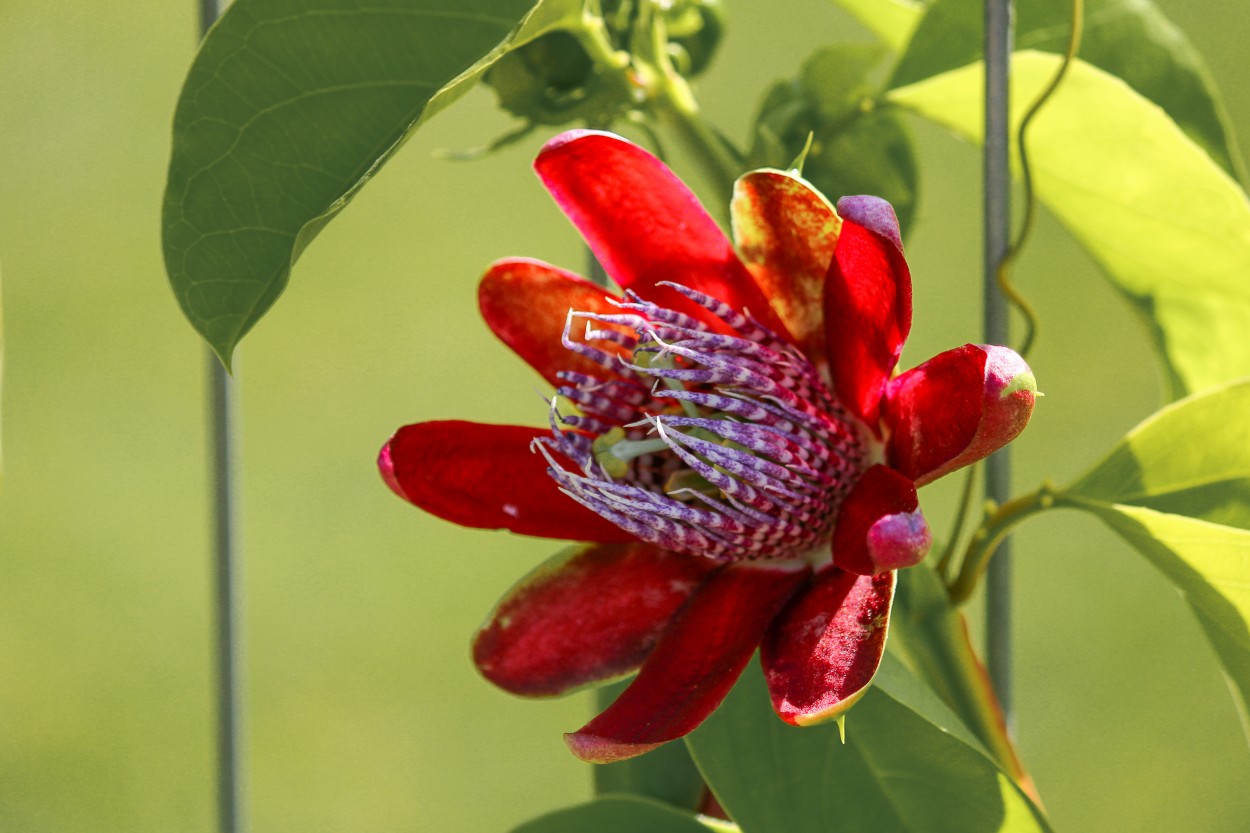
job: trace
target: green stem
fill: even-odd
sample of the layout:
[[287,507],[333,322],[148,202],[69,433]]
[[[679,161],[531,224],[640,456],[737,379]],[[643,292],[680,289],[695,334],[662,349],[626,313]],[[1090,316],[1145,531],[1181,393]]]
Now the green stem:
[[655,88],[656,95],[651,99],[652,110],[662,123],[670,128],[673,134],[700,167],[703,174],[716,188],[717,195],[727,201],[732,193],[734,183],[742,172],[740,160],[729,150],[722,138],[707,124],[686,79],[670,71]]
[[969,466],[964,479],[964,483],[954,524],[945,548],[936,566],[936,570],[943,581],[947,579],[952,560],[962,535],[972,497],[978,466]]
[[1011,529],[1027,518],[1054,506],[1056,499],[1053,487],[1044,483],[1037,491],[1016,498],[1003,504],[993,511],[973,536],[966,549],[958,576],[949,587],[952,604],[959,605],[967,601],[972,594],[980,577],[999,545]]
[[574,33],[601,73],[617,77],[619,83],[636,95],[640,112],[666,127],[684,148],[727,204],[735,181],[741,172],[741,161],[723,139],[706,122],[689,84],[672,65],[667,48],[667,37],[661,17],[650,4],[640,4],[630,39],[631,52],[616,49],[601,18],[591,13],[584,14],[581,27]]

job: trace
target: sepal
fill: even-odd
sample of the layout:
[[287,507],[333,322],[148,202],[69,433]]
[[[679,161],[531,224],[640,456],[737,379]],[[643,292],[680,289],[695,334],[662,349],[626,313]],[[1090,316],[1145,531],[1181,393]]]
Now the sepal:
[[842,504],[832,540],[833,561],[839,568],[861,575],[875,575],[911,566],[921,561],[931,548],[932,535],[919,507],[915,486],[907,477],[884,465],[874,465],[864,472]]
[[891,380],[887,386],[883,416],[889,435],[887,453],[889,464],[922,486],[950,472],[984,458],[1014,439],[1028,423],[1037,396],[1036,381],[1031,369],[1018,354],[1006,347],[969,344],[943,353]]
[[798,726],[807,726],[838,718],[865,693],[880,664],[886,640],[896,575],[892,571],[879,576],[859,576],[831,566],[815,578],[811,586],[795,598],[771,626],[761,648],[761,660],[775,712],[786,722]]

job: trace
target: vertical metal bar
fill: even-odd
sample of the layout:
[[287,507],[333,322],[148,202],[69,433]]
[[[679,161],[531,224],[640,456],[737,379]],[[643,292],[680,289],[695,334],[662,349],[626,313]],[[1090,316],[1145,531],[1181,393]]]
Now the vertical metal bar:
[[[216,789],[218,829],[221,833],[244,833],[242,786],[242,698],[239,577],[238,569],[241,562],[240,527],[238,522],[237,411],[236,383],[211,351],[206,351],[212,492],[215,639],[216,669]],[[220,0],[199,0],[200,36],[204,36],[223,11]]]
[[238,570],[240,563],[236,450],[237,416],[236,382],[228,375],[216,356],[209,352],[207,358],[209,381],[210,439],[213,470],[214,596],[217,688],[216,693],[217,730],[217,790],[218,826],[221,833],[243,833],[242,806],[242,698],[239,579]]
[[[984,226],[984,330],[986,343],[1008,344],[1008,309],[1006,299],[998,288],[997,271],[1009,245],[1011,215],[1009,155],[1009,77],[1012,42],[1012,0],[985,0],[985,65]],[[988,568],[986,580],[987,666],[1010,730],[1013,723],[1011,579],[1010,540],[1004,540]],[[1000,504],[1010,497],[1011,463],[1008,449],[1004,448],[989,458],[986,464],[986,497]]]

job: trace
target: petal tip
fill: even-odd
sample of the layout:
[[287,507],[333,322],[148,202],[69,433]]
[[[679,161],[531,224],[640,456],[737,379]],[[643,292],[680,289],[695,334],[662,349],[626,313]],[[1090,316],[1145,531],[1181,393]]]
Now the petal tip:
[[1028,424],[1038,394],[1036,379],[1028,364],[1011,348],[989,345],[968,344],[945,352],[894,378],[887,387],[885,416],[889,429],[889,463],[922,486],[988,456],[1018,436]]
[[795,711],[788,716],[778,713],[784,721],[798,727],[808,727],[823,724],[837,719],[843,716],[861,699],[868,689],[867,684],[845,698],[825,708],[809,712]]
[[976,345],[987,354],[985,369],[985,381],[987,395],[997,395],[1001,401],[1012,397],[1031,400],[1037,395],[1036,377],[1029,366],[1022,357],[1010,348],[994,345]]
[[922,513],[918,511],[889,514],[880,518],[868,529],[867,540],[868,550],[877,574],[913,566],[923,560],[931,548],[933,541],[932,533]]
[[403,489],[395,473],[395,469],[391,447],[395,437],[393,436],[382,446],[377,459],[377,463],[380,475],[389,488],[402,499],[409,500],[407,493]]
[[842,504],[832,540],[833,562],[840,569],[862,576],[880,576],[900,567],[912,566],[926,555],[932,543],[932,535],[920,509],[914,483],[905,475],[885,465],[874,465],[862,474]]
[[565,733],[564,738],[567,746],[576,757],[588,763],[605,764],[630,759],[644,754],[662,745],[662,743],[631,743],[614,740],[584,732]]
[[543,159],[562,148],[592,137],[596,137],[628,143],[624,138],[606,131],[582,128],[564,131],[547,141],[540,150],[535,160],[535,167],[539,167]]
[[901,251],[903,250],[900,230],[896,214],[891,204],[880,197],[868,195],[843,196],[836,205],[837,213],[845,220],[849,220],[887,239]]

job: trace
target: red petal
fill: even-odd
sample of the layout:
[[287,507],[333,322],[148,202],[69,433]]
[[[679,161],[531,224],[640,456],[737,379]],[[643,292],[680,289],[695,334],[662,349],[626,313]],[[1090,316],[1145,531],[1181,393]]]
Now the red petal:
[[541,455],[529,451],[532,439],[550,434],[546,429],[455,421],[433,421],[401,427],[380,451],[378,463],[383,478],[398,495],[436,516],[464,526],[493,529],[501,528],[522,534],[561,539],[606,542],[631,542],[637,539],[561,493],[547,473],[547,464]]
[[884,419],[891,432],[887,452],[891,465],[921,485],[987,456],[1020,434],[1030,418],[1036,394],[1034,374],[1017,354],[1005,347],[967,345],[941,354],[890,381],[885,394]]
[[717,298],[736,309],[746,309],[782,336],[786,335],[764,295],[737,256],[729,240],[692,193],[660,160],[636,145],[614,134],[574,129],[558,136],[545,145],[535,163],[536,172],[566,215],[574,223],[609,275],[621,286],[639,293],[646,299],[707,320],[707,313],[670,289],[654,286],[661,281],[675,282]]
[[932,544],[932,535],[919,509],[916,490],[910,479],[883,465],[874,465],[864,472],[844,501],[840,509],[832,541],[833,561],[840,568],[860,575],[874,575],[914,565],[924,558]]
[[823,300],[825,279],[831,264],[841,222],[840,218],[826,198],[802,179],[790,173],[772,170],[758,170],[746,174],[737,181],[731,207],[734,235],[744,262],[803,351],[819,365],[825,362]]
[[896,364],[911,323],[911,291],[910,278],[892,208],[884,201],[874,197],[848,197],[840,200],[837,207],[843,221],[825,289],[825,324],[831,373],[838,398],[877,433],[880,401],[886,382]]
[[736,562],[713,574],[674,620],[644,664],[637,678],[609,708],[576,733],[566,734],[566,742],[577,757],[590,762],[605,763],[637,756],[693,730],[722,702],[754,652],[771,620],[809,573],[806,567],[776,563]]
[[709,559],[683,555],[642,544],[625,545],[615,544],[571,548],[549,560],[519,582],[501,600],[477,634],[473,646],[474,661],[483,675],[500,687],[514,693],[533,696],[557,695],[587,684],[617,677],[634,670],[646,657],[674,613],[719,564]]
[[561,370],[572,370],[602,377],[609,372],[603,367],[566,349],[560,341],[570,309],[601,313],[620,312],[608,300],[610,292],[572,273],[537,260],[516,258],[493,263],[480,282],[478,294],[480,310],[488,325],[498,337],[553,385],[557,385],[556,373]]
[[807,591],[796,597],[774,622],[761,646],[761,659],[775,711],[784,721],[801,727],[833,719],[846,711],[866,690],[876,672],[884,650],[896,574],[891,572],[876,576],[859,576],[832,568],[819,575]]

